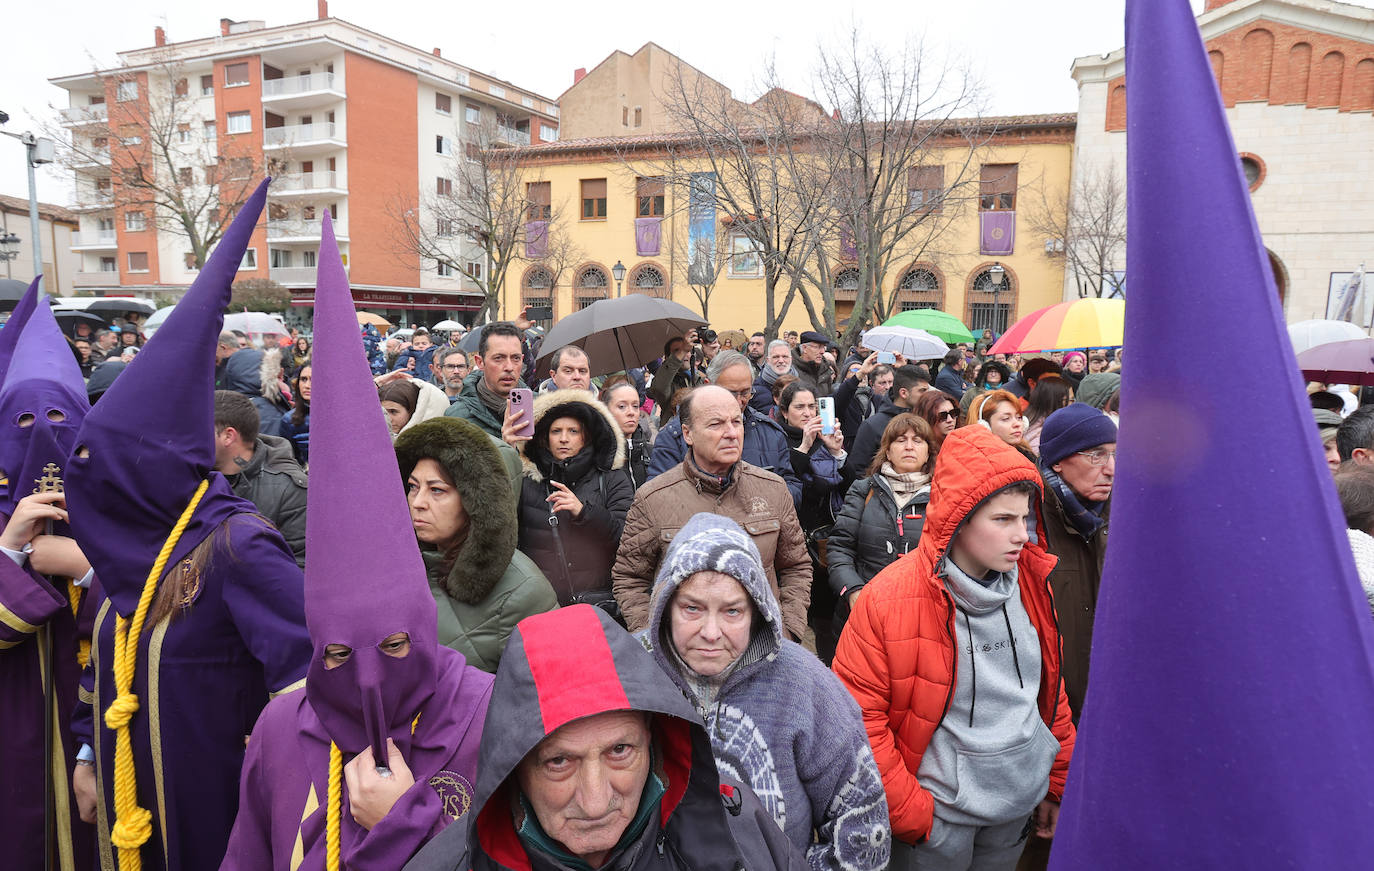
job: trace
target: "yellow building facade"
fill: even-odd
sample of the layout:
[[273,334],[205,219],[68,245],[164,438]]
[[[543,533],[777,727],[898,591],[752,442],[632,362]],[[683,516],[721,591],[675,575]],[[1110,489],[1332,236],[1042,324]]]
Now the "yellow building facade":
[[[693,158],[680,136],[570,140],[519,149],[519,163],[530,195],[532,219],[548,216],[548,230],[528,229],[530,238],[546,240],[520,253],[529,255],[507,271],[501,310],[506,318],[528,306],[552,306],[554,320],[616,293],[646,293],[671,299],[701,313],[703,305],[689,278],[689,263],[704,231],[714,237],[714,250],[721,261],[708,302],[707,318],[714,329],[766,329],[765,287],[758,256],[722,211],[694,209],[686,185],[654,185],[669,159],[678,173],[708,170],[703,158]],[[1064,272],[1063,243],[1046,230],[1049,204],[1065,201],[1070,182],[1075,116],[1020,116],[984,120],[994,130],[972,155],[968,147],[944,149],[944,185],[958,178],[970,193],[935,239],[923,245],[913,236],[909,255],[900,246],[880,290],[895,297],[894,310],[937,307],[954,315],[977,331],[988,325],[998,332],[1028,313],[1063,300]],[[837,321],[847,319],[854,302],[856,277],[839,242],[831,255]],[[940,196],[930,175],[911,173],[910,209]],[[793,301],[777,332],[816,328],[801,301]],[[613,273],[618,262],[626,269],[619,289]],[[812,303],[819,308],[820,296],[812,289]]]

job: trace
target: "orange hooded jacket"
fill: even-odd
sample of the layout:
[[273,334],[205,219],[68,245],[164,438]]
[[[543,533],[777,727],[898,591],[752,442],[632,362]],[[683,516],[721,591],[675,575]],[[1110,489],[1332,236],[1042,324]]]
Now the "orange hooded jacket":
[[[1010,484],[1023,480],[1036,486],[1036,529],[1044,529],[1039,514],[1043,492],[1039,473],[1027,459],[983,426],[961,427],[944,440],[936,463],[929,511],[918,549],[887,567],[865,586],[846,625],[834,659],[834,671],[858,701],[887,795],[893,836],[912,844],[927,837],[932,823],[934,798],[916,779],[923,755],[948,708],[955,684],[956,650],[955,605],[935,571],[960,524],[980,503]],[[1034,540],[1025,544],[1017,564],[1021,599],[1040,640],[1042,669],[1038,701],[1041,715],[1062,746],[1051,771],[1049,797],[1058,800],[1062,797],[1075,736],[1060,671],[1061,645],[1048,577],[1058,560]]]

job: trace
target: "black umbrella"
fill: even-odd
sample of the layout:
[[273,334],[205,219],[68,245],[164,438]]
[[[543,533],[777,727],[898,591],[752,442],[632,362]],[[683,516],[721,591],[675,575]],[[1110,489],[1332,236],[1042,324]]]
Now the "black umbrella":
[[458,344],[460,349],[470,354],[477,353],[480,339],[481,328],[479,327],[471,330],[461,338]]
[[84,306],[85,311],[93,313],[102,313],[114,316],[125,316],[132,313],[147,317],[151,315],[157,310],[151,304],[129,298],[110,297],[94,299]]
[[546,334],[541,348],[540,363],[561,347],[572,345],[582,348],[588,356],[592,376],[622,371],[641,366],[662,356],[664,344],[671,338],[683,336],[690,328],[706,326],[706,319],[681,304],[641,294],[631,294],[623,297],[600,300],[581,310],[559,320]]
[[27,290],[29,283],[13,279],[0,279],[0,311],[11,311]]
[[65,334],[75,336],[76,325],[83,322],[89,324],[93,330],[108,328],[109,324],[100,316],[76,309],[55,309],[52,313]]

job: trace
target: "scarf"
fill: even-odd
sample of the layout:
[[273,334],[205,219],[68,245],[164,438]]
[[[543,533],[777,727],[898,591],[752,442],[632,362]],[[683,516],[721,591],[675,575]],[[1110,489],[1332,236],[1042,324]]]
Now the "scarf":
[[[771,366],[765,363],[762,367],[759,376],[766,386],[770,387],[782,376],[774,371]],[[794,376],[798,375],[795,365],[787,372],[782,374],[790,374]]]
[[1101,515],[1105,502],[1083,502],[1078,497],[1056,472],[1042,466],[1041,471],[1046,483],[1055,491],[1064,509],[1065,514],[1075,529],[1087,542],[1107,523]]
[[927,489],[930,481],[930,475],[919,472],[907,473],[898,473],[890,462],[885,462],[881,466],[880,473],[890,486],[899,511],[919,495],[922,491]]
[[478,399],[500,420],[504,420],[507,401],[507,397],[503,397],[490,388],[483,377],[478,377],[475,383]]

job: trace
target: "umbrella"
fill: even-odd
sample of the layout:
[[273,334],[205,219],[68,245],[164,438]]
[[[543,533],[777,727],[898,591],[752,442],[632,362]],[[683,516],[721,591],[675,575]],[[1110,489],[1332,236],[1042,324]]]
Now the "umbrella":
[[261,345],[265,336],[284,336],[290,333],[276,316],[261,312],[228,313],[224,318],[224,330],[235,330],[245,333],[257,344]]
[[162,324],[170,313],[174,310],[175,306],[166,306],[155,311],[141,326],[141,330],[145,337],[150,338]]
[[460,349],[470,354],[477,352],[479,346],[481,331],[480,329],[473,329],[463,336],[457,345]]
[[393,326],[390,322],[378,315],[364,311],[357,311],[357,320],[360,325],[366,325],[370,324],[377,327],[384,332]]
[[137,314],[143,316],[155,314],[156,308],[152,304],[131,298],[122,298],[114,297],[94,299],[82,306],[86,312],[117,315]]
[[1304,377],[1312,381],[1341,384],[1374,385],[1374,339],[1366,336],[1358,339],[1326,343],[1307,349],[1297,355],[1298,364]]
[[1125,300],[1089,297],[1056,304],[1036,311],[1018,320],[994,344],[988,353],[1024,353],[1072,349],[1117,347],[1123,344]]
[[883,323],[882,326],[900,326],[923,330],[950,344],[962,342],[973,342],[974,338],[970,330],[955,316],[937,309],[914,309],[896,314]]
[[462,324],[449,318],[434,325],[431,329],[433,331],[445,331],[464,330],[467,328]]
[[59,325],[67,335],[74,336],[76,324],[83,322],[89,324],[93,330],[109,327],[108,323],[100,316],[77,309],[54,309],[53,314]]
[[864,333],[861,342],[863,347],[872,350],[887,351],[901,355],[909,360],[919,360],[941,358],[949,349],[943,340],[923,330],[899,326],[880,326],[871,329]]
[[681,304],[640,294],[632,294],[627,296],[600,300],[581,310],[559,320],[547,333],[542,345],[540,362],[565,345],[574,345],[583,349],[589,358],[592,376],[634,369],[663,355],[663,345],[670,339],[684,335],[690,328],[706,326],[706,319]]
[[1343,321],[1315,319],[1298,322],[1288,326],[1289,335],[1295,353],[1299,354],[1319,345],[1363,338],[1367,335],[1359,325]]
[[11,311],[27,291],[28,283],[13,279],[0,279],[0,311]]

